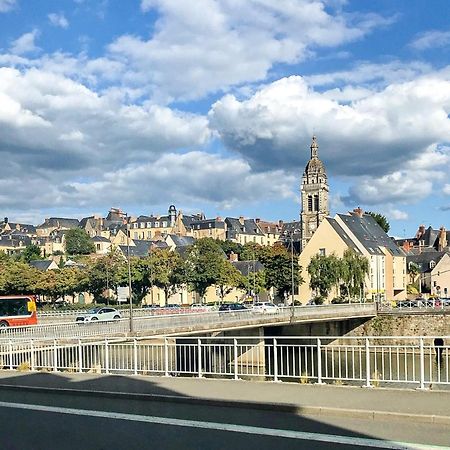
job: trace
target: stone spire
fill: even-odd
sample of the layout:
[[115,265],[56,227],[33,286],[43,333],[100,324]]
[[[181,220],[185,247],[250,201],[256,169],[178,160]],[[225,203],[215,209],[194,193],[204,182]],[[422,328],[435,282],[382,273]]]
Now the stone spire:
[[314,158],[318,158],[318,147],[317,140],[315,135],[313,135],[312,140],[311,147],[310,145],[311,155],[311,159]]

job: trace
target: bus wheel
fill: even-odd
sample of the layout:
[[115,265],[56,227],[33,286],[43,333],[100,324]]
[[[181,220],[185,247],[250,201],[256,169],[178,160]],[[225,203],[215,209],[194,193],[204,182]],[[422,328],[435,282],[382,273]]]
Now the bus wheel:
[[8,327],[8,323],[5,321],[0,321],[0,328],[4,328]]

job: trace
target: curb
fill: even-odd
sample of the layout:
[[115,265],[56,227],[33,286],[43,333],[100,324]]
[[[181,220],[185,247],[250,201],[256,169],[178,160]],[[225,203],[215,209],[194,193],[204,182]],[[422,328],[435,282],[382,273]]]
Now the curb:
[[328,416],[351,417],[369,420],[406,421],[414,420],[415,422],[445,425],[450,425],[450,416],[416,414],[395,412],[316,406],[300,406],[295,404],[279,403],[264,403],[248,401],[212,399],[177,395],[151,394],[104,391],[90,390],[85,390],[66,388],[54,388],[38,386],[33,386],[0,384],[0,390],[25,391],[29,391],[37,393],[49,393],[63,395],[75,395],[89,397],[96,396],[94,397],[135,400],[161,401],[184,404],[191,404],[211,406],[250,409],[266,411],[274,411],[290,413],[302,416]]

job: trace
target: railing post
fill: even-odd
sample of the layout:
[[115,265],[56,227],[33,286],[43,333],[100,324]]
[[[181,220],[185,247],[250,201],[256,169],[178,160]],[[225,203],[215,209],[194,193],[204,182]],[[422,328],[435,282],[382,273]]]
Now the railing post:
[[169,358],[168,343],[168,339],[166,338],[164,338],[164,374],[167,378],[169,375]]
[[237,380],[238,378],[238,354],[237,339],[235,338],[233,339],[234,355],[234,379]]
[[420,336],[419,340],[420,364],[420,389],[425,389],[425,373],[424,352],[424,338]]
[[53,360],[54,366],[53,370],[56,371],[54,372],[58,371],[58,356],[57,341],[58,340],[54,339],[54,345],[53,349],[54,356]]
[[34,343],[32,339],[30,342],[30,362],[31,368],[30,366],[31,371],[34,371],[35,369],[35,360]]
[[366,364],[366,382],[365,387],[369,387],[368,388],[372,387],[371,383],[370,382],[370,356],[369,339],[367,338],[365,338],[365,344]]
[[280,381],[278,379],[278,351],[277,340],[275,337],[273,340],[273,346],[274,370],[274,382]]
[[201,378],[202,376],[202,351],[201,340],[200,337],[197,341],[197,357],[198,373],[198,377]]
[[108,340],[109,339],[105,338],[105,373],[108,374],[109,374],[109,351]]
[[134,375],[137,375],[138,373],[138,356],[137,345],[137,341],[135,338],[133,341],[133,359]]
[[9,361],[9,366],[10,370],[13,370],[13,355],[12,346],[12,342],[10,339],[8,343]]
[[82,346],[81,339],[78,339],[78,370],[81,374],[83,366],[82,357]]
[[321,351],[321,342],[320,338],[317,338],[316,349],[317,347],[317,384],[323,384],[322,377],[322,370]]

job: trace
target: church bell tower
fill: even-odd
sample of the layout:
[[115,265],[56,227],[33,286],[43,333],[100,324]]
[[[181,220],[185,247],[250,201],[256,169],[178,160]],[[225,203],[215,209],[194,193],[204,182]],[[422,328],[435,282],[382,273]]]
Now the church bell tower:
[[323,163],[318,156],[318,146],[316,136],[313,136],[310,148],[311,152],[311,156],[306,166],[303,174],[300,188],[301,194],[301,231],[302,249],[304,248],[323,219],[329,215],[328,195],[329,190],[326,172]]

